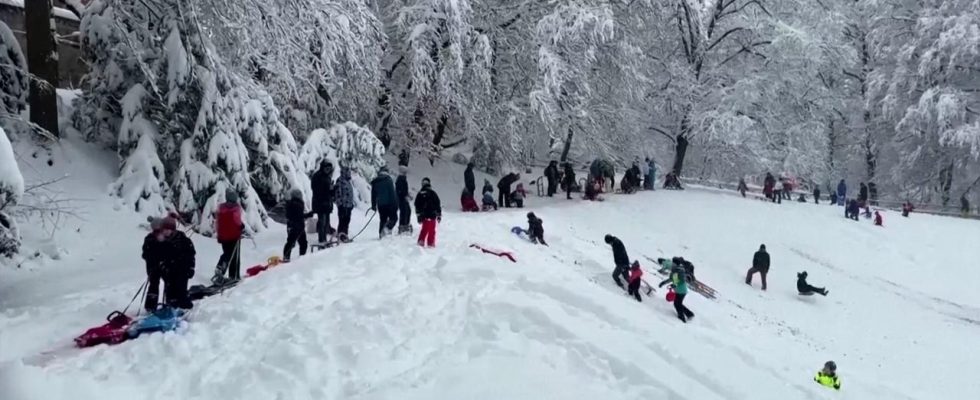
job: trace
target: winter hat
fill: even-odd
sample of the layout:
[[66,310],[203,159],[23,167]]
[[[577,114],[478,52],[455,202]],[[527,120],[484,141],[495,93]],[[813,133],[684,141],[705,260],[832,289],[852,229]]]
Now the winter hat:
[[431,182],[429,178],[428,177],[424,177],[421,182],[421,183],[423,187],[430,186],[431,184]]
[[229,189],[226,189],[225,198],[226,196],[226,202],[233,203],[238,203],[239,201],[239,197],[238,192],[231,188],[227,188]]
[[605,243],[607,243],[607,244],[611,243],[613,238],[615,238],[610,234],[606,234],[604,238]]
[[535,214],[532,212],[528,212],[527,214],[527,218],[529,219],[533,219],[536,218]]
[[829,370],[833,372],[836,372],[837,367],[835,362],[833,361],[827,361],[824,366],[824,368]]
[[402,175],[406,175],[408,171],[408,166],[402,165],[400,166],[399,167],[399,173]]
[[177,229],[177,224],[176,219],[170,216],[169,216],[162,218],[160,229],[173,230]]
[[766,246],[763,244],[760,245],[760,250],[766,250]]
[[299,188],[295,188],[290,191],[289,195],[290,199],[293,199],[302,200],[303,196],[303,192]]

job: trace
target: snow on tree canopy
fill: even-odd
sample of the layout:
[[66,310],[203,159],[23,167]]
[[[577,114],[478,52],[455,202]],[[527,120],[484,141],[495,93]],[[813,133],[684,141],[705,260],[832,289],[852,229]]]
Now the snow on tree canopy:
[[17,115],[26,108],[26,104],[29,86],[26,60],[15,37],[6,24],[0,21],[0,114],[10,114]]
[[119,155],[123,161],[119,178],[110,186],[110,193],[119,198],[123,204],[131,206],[138,211],[152,215],[162,215],[167,209],[163,195],[167,192],[166,175],[163,163],[158,155],[158,145],[159,133],[156,125],[148,119],[144,112],[144,102],[147,92],[142,85],[138,84],[132,87],[122,99],[122,122],[119,130],[117,146]]
[[[368,181],[376,176],[378,170],[386,164],[384,158],[385,148],[378,138],[371,131],[352,122],[346,122],[341,124],[336,124],[327,130],[323,129],[314,130],[310,135],[300,151],[298,163],[308,176],[317,170],[322,160],[326,160],[337,166],[346,166],[351,168],[352,174],[361,177],[364,181]],[[340,168],[335,168],[335,175],[339,175]],[[361,191],[366,185],[356,185]],[[361,192],[362,199],[366,195]]]
[[0,126],[0,209],[9,204],[15,204],[23,194],[24,188],[24,181],[16,161],[11,144],[4,130]]

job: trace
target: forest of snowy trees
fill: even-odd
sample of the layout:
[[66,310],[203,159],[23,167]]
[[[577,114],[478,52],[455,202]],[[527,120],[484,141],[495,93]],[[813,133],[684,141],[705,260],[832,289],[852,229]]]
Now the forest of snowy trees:
[[[825,188],[841,179],[876,183],[882,198],[950,204],[980,191],[980,2],[971,0],[91,0],[83,9],[80,35],[89,70],[71,122],[84,137],[116,150],[120,158],[120,175],[111,192],[121,202],[143,212],[195,211],[195,223],[206,232],[208,215],[230,186],[240,193],[251,230],[266,224],[265,207],[280,201],[288,187],[301,187],[309,196],[308,169],[322,158],[361,163],[360,174],[372,175],[380,156],[408,150],[418,157],[433,159],[463,149],[480,167],[492,172],[541,165],[551,158],[584,164],[599,156],[622,164],[648,157],[688,178],[730,180],[772,172],[794,176]],[[23,112],[27,85],[23,56],[8,43],[0,43],[0,80],[4,118]]]

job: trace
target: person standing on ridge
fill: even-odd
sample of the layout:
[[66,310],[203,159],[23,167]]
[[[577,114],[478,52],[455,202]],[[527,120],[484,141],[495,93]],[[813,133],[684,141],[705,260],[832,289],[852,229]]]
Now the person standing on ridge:
[[630,268],[630,260],[626,251],[625,247],[620,239],[607,233],[604,238],[605,243],[611,246],[613,253],[615,267],[612,276],[616,284],[620,287],[625,289],[624,285],[620,278],[621,277],[624,279],[629,280],[628,272]]
[[860,183],[858,202],[861,207],[867,206],[868,202],[868,189],[867,185],[863,182]]
[[744,179],[745,178],[740,178],[738,185],[737,190],[742,196],[744,198],[746,197],[746,193],[748,190],[747,185]]
[[211,283],[219,283],[224,277],[227,270],[229,280],[240,280],[240,243],[244,229],[242,221],[242,209],[239,203],[238,193],[233,188],[227,188],[225,195],[225,203],[219,205],[216,215],[216,237],[222,248],[222,252]]
[[437,194],[431,187],[430,179],[426,177],[422,179],[422,186],[415,199],[415,205],[418,221],[421,225],[420,234],[418,238],[418,246],[435,247],[436,231],[437,222],[441,222],[441,203]]
[[547,181],[547,197],[553,197],[557,190],[559,173],[558,168],[557,161],[551,160],[545,170],[544,175]]
[[189,309],[193,306],[187,295],[187,283],[194,275],[196,253],[192,242],[185,234],[177,229],[175,219],[170,217],[152,219],[151,224],[152,231],[144,238],[142,249],[142,257],[146,263],[146,267],[148,287],[144,307],[149,312],[156,311],[158,304],[160,279],[164,281],[164,296],[165,304],[171,307]]
[[330,214],[332,213],[334,192],[332,175],[334,171],[333,166],[328,160],[325,159],[320,162],[320,168],[311,176],[311,185],[313,194],[311,205],[312,210],[317,217],[317,233],[318,243],[323,244],[327,242],[327,235],[333,233],[333,229],[330,225]]
[[762,244],[759,250],[754,254],[753,259],[752,267],[748,270],[745,281],[746,284],[751,286],[754,274],[759,272],[762,282],[762,290],[767,290],[767,276],[770,266],[770,257],[766,250],[766,246]]
[[377,211],[379,218],[379,239],[391,233],[398,221],[398,200],[394,184],[388,173],[387,167],[381,167],[377,175],[371,182],[371,210]]
[[398,211],[399,215],[398,224],[398,234],[411,234],[412,230],[412,226],[410,222],[411,208],[409,201],[411,198],[407,181],[408,166],[399,166],[399,174],[396,180],[395,186],[396,190],[396,195],[398,199]]
[[335,182],[335,200],[338,210],[338,223],[337,230],[338,240],[345,243],[350,241],[349,236],[349,229],[352,211],[355,206],[354,190],[352,182],[351,169],[347,166],[342,166],[339,179]]
[[648,169],[647,171],[647,175],[645,179],[645,190],[655,190],[656,165],[653,159],[647,158],[646,160]]

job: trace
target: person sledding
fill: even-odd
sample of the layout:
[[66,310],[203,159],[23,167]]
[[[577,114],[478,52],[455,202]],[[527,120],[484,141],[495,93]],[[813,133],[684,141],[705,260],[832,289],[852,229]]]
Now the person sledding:
[[630,260],[624,245],[620,239],[608,233],[604,238],[605,243],[611,246],[613,253],[615,267],[612,275],[613,279],[618,286],[625,289],[624,283],[620,280],[620,276],[628,281],[628,272],[630,268]]
[[177,229],[175,219],[171,217],[153,219],[151,223],[152,231],[144,238],[141,257],[145,260],[148,286],[144,307],[149,313],[156,311],[159,301],[159,284],[162,279],[164,285],[164,301],[167,306],[184,309],[189,309],[193,306],[187,295],[188,281],[194,276],[196,252],[193,243],[185,234]]
[[464,188],[462,192],[460,197],[461,207],[463,212],[479,212],[481,209],[477,204],[473,196],[472,192],[470,192],[468,188]]
[[313,216],[314,212],[305,212],[305,203],[303,199],[303,192],[297,188],[293,188],[289,194],[289,198],[286,203],[287,235],[286,243],[283,249],[283,261],[288,263],[291,259],[291,253],[294,246],[298,243],[300,257],[306,254],[308,245],[305,227],[305,220]]
[[528,228],[526,232],[530,241],[533,243],[548,246],[544,238],[543,220],[537,217],[532,211],[527,214],[528,224]]
[[759,273],[761,277],[762,285],[762,290],[767,290],[767,276],[770,266],[770,257],[766,250],[766,246],[762,243],[759,250],[754,254],[751,268],[747,272],[745,280],[746,284],[751,286],[754,274]]
[[823,386],[837,390],[840,390],[841,385],[840,380],[836,372],[837,368],[835,361],[827,361],[822,369],[818,371],[813,380]]
[[436,231],[437,222],[441,222],[441,202],[436,192],[432,189],[430,179],[426,177],[422,179],[421,183],[422,187],[415,197],[415,205],[418,221],[421,225],[420,234],[418,238],[418,246],[435,247]]
[[816,287],[807,283],[808,272],[803,271],[798,273],[797,288],[800,295],[811,295],[817,293],[826,296],[829,292],[824,288]]
[[683,303],[688,291],[688,277],[684,266],[678,263],[673,265],[669,277],[660,283],[659,288],[669,283],[674,291],[675,295],[673,302],[677,316],[681,321],[686,323],[694,318],[695,314],[688,309]]
[[630,273],[628,279],[629,282],[627,292],[628,294],[633,296],[638,302],[642,302],[642,298],[639,292],[640,287],[642,282],[642,278],[643,272],[638,262],[634,262],[630,269]]
[[[240,279],[240,244],[244,229],[242,221],[242,209],[239,203],[238,192],[230,188],[226,190],[224,203],[220,204],[216,213],[216,237],[222,248],[222,254],[216,267],[215,272],[211,280],[215,284],[220,284],[226,281],[235,281]],[[227,278],[224,276],[227,271]]]

